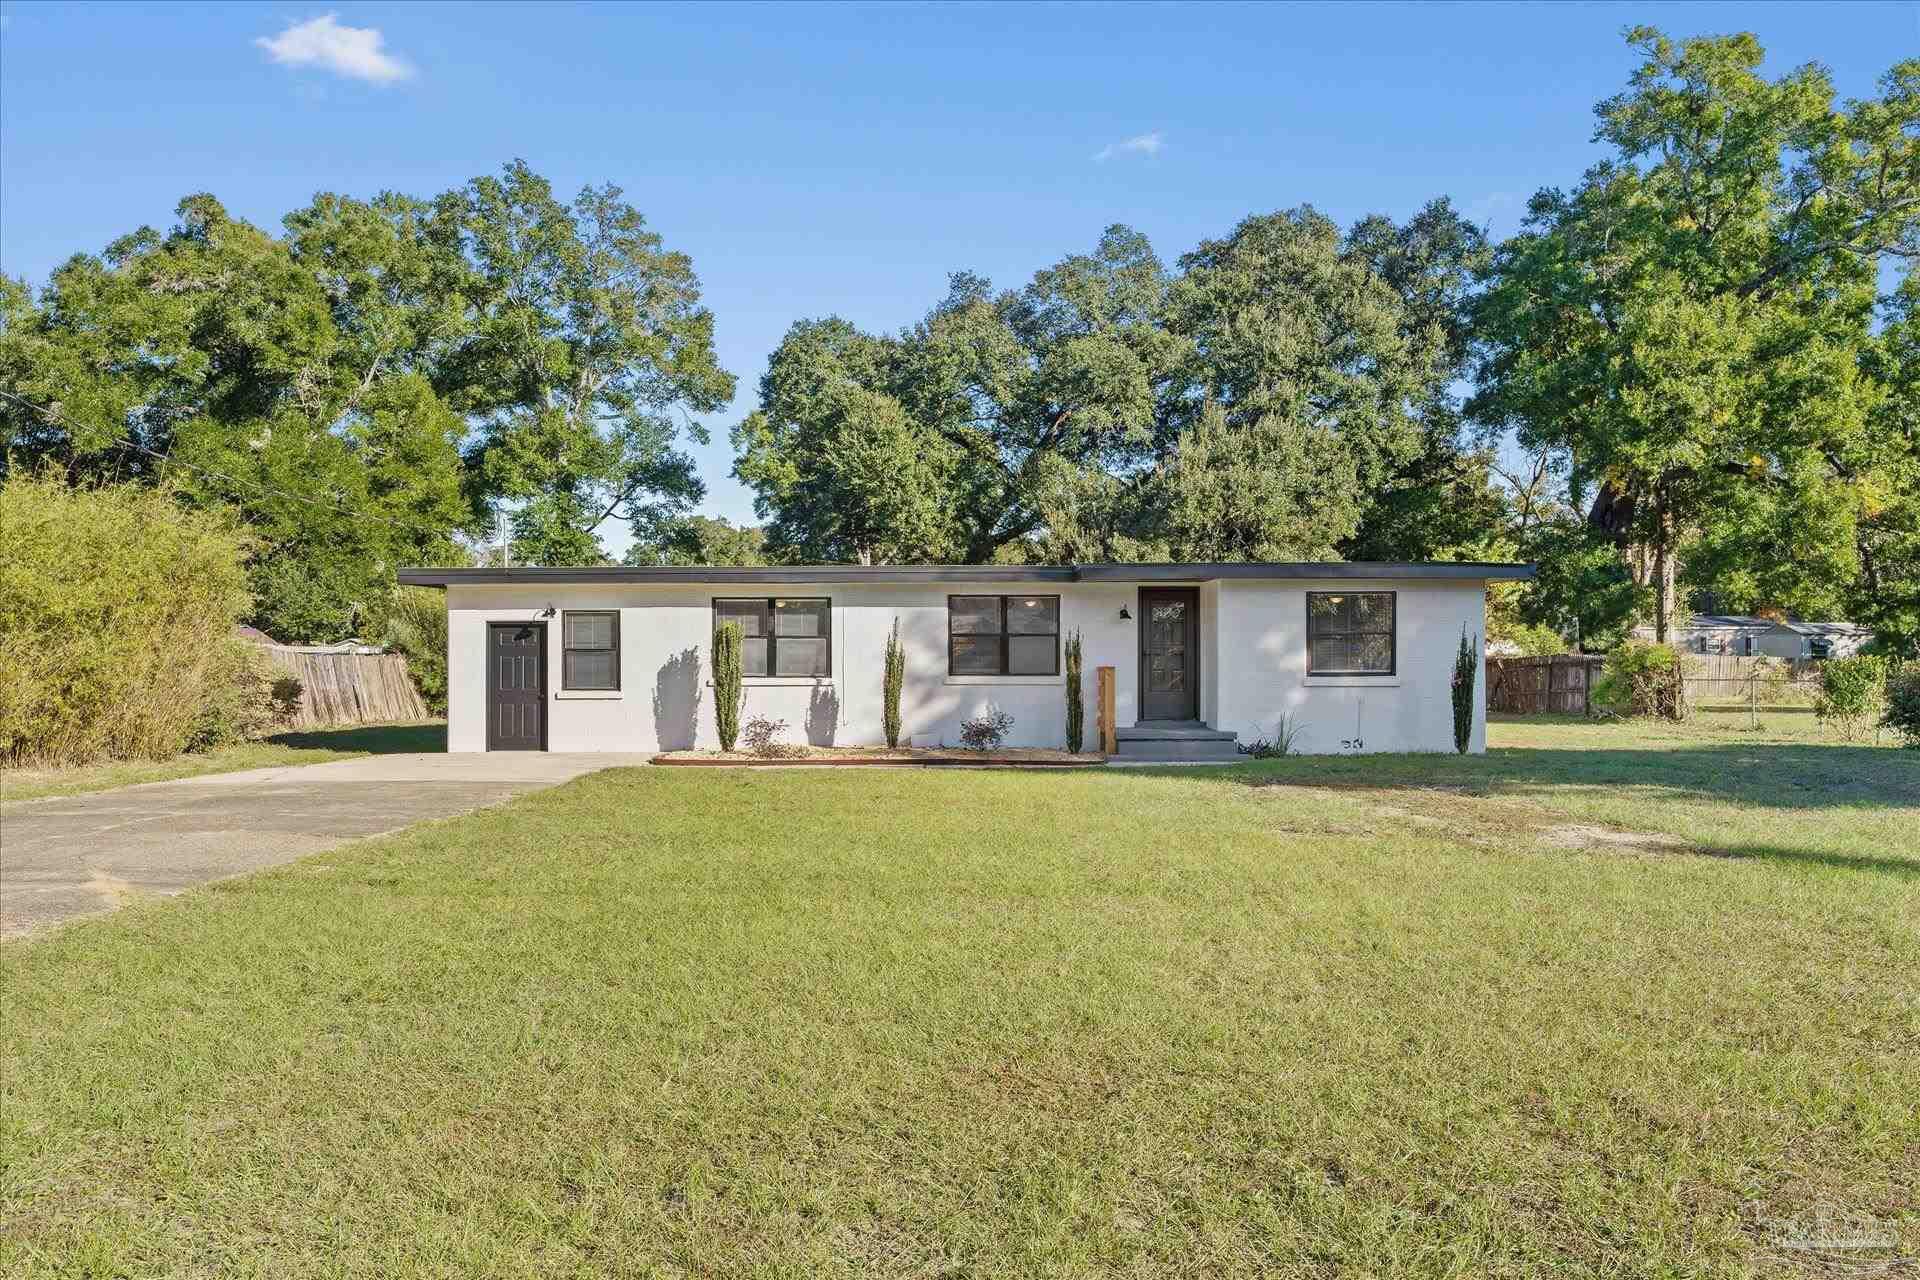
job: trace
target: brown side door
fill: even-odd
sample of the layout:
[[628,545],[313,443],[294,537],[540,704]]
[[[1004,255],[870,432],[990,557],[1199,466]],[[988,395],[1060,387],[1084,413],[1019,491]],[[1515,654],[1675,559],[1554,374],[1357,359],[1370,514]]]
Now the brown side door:
[[546,749],[545,716],[546,628],[543,623],[489,623],[488,632],[487,749],[503,751],[521,750],[538,751]]
[[1140,592],[1140,620],[1138,626],[1140,642],[1140,720],[1195,720],[1198,715],[1199,653],[1198,630],[1198,590],[1191,588],[1143,588]]

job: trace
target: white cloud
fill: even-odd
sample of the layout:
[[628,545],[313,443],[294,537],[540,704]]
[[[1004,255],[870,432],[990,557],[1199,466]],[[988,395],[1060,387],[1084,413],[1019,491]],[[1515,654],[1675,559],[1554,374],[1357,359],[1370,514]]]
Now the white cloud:
[[1164,133],[1157,130],[1131,137],[1105,147],[1093,157],[1096,162],[1102,162],[1120,155],[1129,154],[1157,155],[1164,147]]
[[384,38],[379,29],[346,27],[337,23],[335,12],[292,25],[275,37],[257,37],[254,43],[267,51],[274,62],[295,67],[320,67],[345,77],[383,84],[405,79],[414,74],[414,67],[383,49]]

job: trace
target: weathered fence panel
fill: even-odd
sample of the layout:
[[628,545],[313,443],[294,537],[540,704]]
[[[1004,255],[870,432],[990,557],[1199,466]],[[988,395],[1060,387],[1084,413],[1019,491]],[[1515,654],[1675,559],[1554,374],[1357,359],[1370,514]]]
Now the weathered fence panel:
[[1820,690],[1819,662],[1812,659],[1788,659],[1766,656],[1684,654],[1681,661],[1689,702],[1694,706],[1803,707],[1811,705]]
[[263,646],[274,664],[301,680],[303,688],[300,706],[289,726],[298,729],[354,724],[429,720],[432,716],[408,674],[402,654],[319,653],[285,646]]
[[1511,714],[1535,714],[1551,712],[1586,714],[1590,711],[1591,690],[1605,662],[1600,656],[1558,655],[1542,657],[1509,657],[1489,656],[1486,660],[1488,690],[1487,711]]

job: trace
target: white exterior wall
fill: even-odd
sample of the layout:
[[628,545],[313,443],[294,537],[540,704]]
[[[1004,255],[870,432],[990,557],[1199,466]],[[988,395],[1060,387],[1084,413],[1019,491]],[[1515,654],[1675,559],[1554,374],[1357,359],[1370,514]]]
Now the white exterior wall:
[[1116,667],[1116,716],[1121,725],[1134,723],[1137,668],[1133,622],[1118,619],[1122,605],[1137,613],[1136,587],[1125,584],[937,584],[699,585],[589,584],[449,586],[449,750],[485,750],[487,623],[535,621],[544,609],[620,610],[622,688],[617,694],[561,691],[560,615],[548,619],[548,747],[555,751],[642,751],[717,747],[709,662],[714,598],[830,598],[833,630],[831,678],[747,678],[741,719],[762,715],[787,721],[789,741],[852,745],[882,744],[883,658],[888,635],[897,617],[908,655],[901,704],[903,733],[917,745],[958,744],[960,723],[992,703],[1015,717],[1008,746],[1064,746],[1064,677],[954,677],[947,674],[947,595],[1060,595],[1062,635],[1077,628],[1083,635],[1087,739],[1096,739],[1096,666]]
[[[908,654],[902,700],[903,734],[921,746],[958,743],[960,722],[992,703],[1015,716],[1008,746],[1064,746],[1064,677],[954,677],[947,675],[947,595],[1060,595],[1062,632],[1083,632],[1087,743],[1097,742],[1097,666],[1115,667],[1117,724],[1131,727],[1137,716],[1139,586],[1131,583],[666,585],[541,583],[449,586],[449,751],[485,750],[487,623],[537,621],[549,606],[547,734],[549,750],[638,752],[717,746],[709,665],[713,599],[748,597],[829,598],[833,607],[831,678],[747,678],[742,717],[766,716],[787,721],[789,741],[850,745],[882,744],[882,662],[888,633],[897,617]],[[1451,751],[1450,671],[1461,628],[1484,634],[1483,582],[1254,582],[1229,580],[1200,583],[1200,710],[1202,721],[1247,740],[1271,736],[1280,711],[1292,711],[1307,727],[1298,747],[1309,752],[1337,752],[1357,736],[1366,751]],[[1306,677],[1305,594],[1308,590],[1397,591],[1397,674],[1392,677]],[[620,610],[621,688],[617,693],[561,690],[561,613],[575,609]],[[1473,750],[1484,750],[1484,724],[1476,722]]]
[[[1234,732],[1243,741],[1273,737],[1280,714],[1289,712],[1303,728],[1295,749],[1308,753],[1333,753],[1357,749],[1344,744],[1358,740],[1363,752],[1453,751],[1451,677],[1461,631],[1484,638],[1485,583],[1470,581],[1321,581],[1290,583],[1229,581],[1219,583],[1217,643],[1201,647],[1215,651],[1222,710],[1213,727]],[[1308,591],[1396,592],[1396,673],[1392,676],[1311,677],[1307,676],[1306,595]],[[1485,659],[1476,682],[1476,715],[1470,750],[1485,751]]]

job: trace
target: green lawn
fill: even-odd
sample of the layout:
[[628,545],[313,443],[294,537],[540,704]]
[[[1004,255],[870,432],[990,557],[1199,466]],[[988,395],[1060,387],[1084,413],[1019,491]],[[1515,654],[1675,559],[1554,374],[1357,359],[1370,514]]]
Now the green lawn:
[[444,751],[445,722],[405,724],[368,725],[287,733],[262,740],[200,753],[188,753],[165,761],[116,761],[82,767],[47,769],[0,769],[0,803],[102,790],[131,784],[163,781],[263,767],[310,764],[375,754]]
[[0,1273],[33,1276],[850,1276],[1335,1275],[1676,1277],[1778,1275],[1800,1264],[1771,1242],[1769,1221],[1824,1216],[1920,1239],[1920,753],[1829,743],[1801,731],[1549,724],[1496,724],[1490,756],[1288,760],[1224,769],[1084,773],[622,770],[1,948]]

